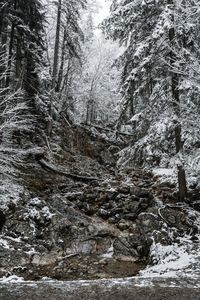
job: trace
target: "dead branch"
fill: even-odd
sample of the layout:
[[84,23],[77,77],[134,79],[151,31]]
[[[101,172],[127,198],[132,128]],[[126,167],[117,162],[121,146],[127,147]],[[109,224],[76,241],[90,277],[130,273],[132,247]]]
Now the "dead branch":
[[85,127],[93,127],[99,130],[107,131],[108,132],[112,132],[116,134],[121,135],[133,137],[133,135],[128,133],[126,133],[119,131],[108,128],[106,128],[96,125],[92,124],[90,125],[84,124]]
[[72,178],[74,180],[80,181],[86,183],[93,181],[99,180],[98,178],[85,176],[78,175],[66,172],[63,168],[55,166],[55,165],[43,159],[39,160],[40,165],[45,168],[51,171],[60,175],[67,176],[65,177]]

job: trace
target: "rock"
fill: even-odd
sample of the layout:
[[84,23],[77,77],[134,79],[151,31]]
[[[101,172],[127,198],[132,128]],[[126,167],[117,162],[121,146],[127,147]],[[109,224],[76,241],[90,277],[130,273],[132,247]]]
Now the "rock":
[[118,192],[122,194],[129,194],[130,190],[130,186],[128,185],[122,184],[124,185],[120,185],[118,188]]
[[148,190],[140,188],[135,186],[131,186],[130,189],[130,194],[136,196],[140,198],[150,198],[151,196]]
[[110,218],[109,217],[109,222],[113,224],[115,224],[119,222],[120,220],[121,219],[117,216],[115,216]]
[[135,195],[131,195],[130,198],[132,201],[139,201],[141,199]]
[[139,210],[139,202],[134,201],[130,200],[126,206],[125,204],[125,208],[131,213],[133,213],[137,214]]
[[108,260],[105,258],[104,258],[100,260],[99,263],[100,265],[104,266],[108,265]]
[[0,233],[6,221],[6,219],[5,215],[1,210],[0,213]]
[[164,188],[166,187],[172,189],[176,188],[176,184],[175,183],[167,182],[161,182],[160,184],[159,182],[159,187],[161,188],[165,187]]
[[123,212],[123,208],[117,207],[115,208],[113,208],[111,212],[112,217],[113,216],[119,214],[121,214]]
[[130,223],[127,221],[122,219],[118,224],[117,227],[121,230],[123,231],[128,229],[130,227]]
[[199,200],[192,202],[191,206],[196,210],[200,212],[200,200]]
[[193,220],[189,219],[188,215],[183,211],[182,212],[181,208],[174,208],[166,207],[161,210],[160,211],[160,216],[164,219],[162,220],[166,221],[169,226],[172,226],[177,228],[180,232],[184,233],[189,233],[193,230],[194,224]]
[[150,249],[151,244],[152,242],[143,235],[139,234],[132,234],[125,237],[120,237],[115,240],[113,245],[114,249],[114,257],[119,257],[117,258],[123,257],[123,258],[127,257],[129,260],[130,256],[132,260],[136,262],[138,261],[145,260],[147,259]]
[[98,217],[99,216],[103,219],[107,220],[110,216],[110,212],[109,211],[104,209],[100,209],[98,213]]
[[114,202],[108,201],[110,202],[108,202],[104,204],[103,204],[102,208],[106,210],[111,210],[114,206]]
[[119,193],[116,197],[116,199],[114,200],[119,201],[120,200],[121,201],[125,200],[127,196],[128,195],[126,195]]
[[124,219],[132,221],[135,221],[137,218],[137,214],[135,213],[127,213],[129,214],[124,214]]
[[139,211],[143,211],[147,209],[150,205],[150,200],[147,198],[141,198],[138,205],[138,209]]
[[108,152],[109,151],[113,154],[115,154],[121,150],[118,146],[112,145],[108,148]]
[[160,231],[162,227],[162,223],[157,215],[150,214],[146,213],[141,213],[138,217],[136,222],[137,226],[139,226],[143,232],[147,233],[155,231]]
[[72,226],[72,222],[68,220],[70,219],[67,218],[62,218],[64,219],[61,219],[57,225],[58,227],[59,232],[64,233],[68,233]]

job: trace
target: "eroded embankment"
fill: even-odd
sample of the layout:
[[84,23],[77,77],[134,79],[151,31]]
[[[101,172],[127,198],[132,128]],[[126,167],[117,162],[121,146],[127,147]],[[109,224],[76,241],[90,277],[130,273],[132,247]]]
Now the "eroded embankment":
[[[199,238],[198,215],[198,199],[199,191],[191,189],[189,193],[190,205],[183,203],[177,203],[177,197],[176,186],[169,183],[160,183],[157,177],[153,176],[151,172],[139,169],[117,170],[113,165],[108,163],[109,157],[114,157],[115,147],[109,144],[110,150],[106,149],[107,166],[102,165],[96,159],[69,151],[61,151],[54,156],[42,157],[42,165],[40,160],[27,162],[27,170],[24,166],[24,184],[15,189],[11,185],[2,191],[1,207],[6,217],[1,234],[0,245],[0,276],[18,275],[26,279],[36,280],[46,277],[62,280],[68,280],[106,278],[134,276],[148,264],[156,264],[173,254],[174,250],[173,245],[178,249],[185,237],[190,247],[184,247],[184,253],[191,252],[197,258],[193,252],[198,253]],[[155,249],[162,249],[160,256]],[[187,265],[183,267],[190,267],[189,255]],[[191,276],[195,263],[192,259],[192,267]],[[76,175],[72,179],[69,174]],[[162,274],[166,268],[162,266]],[[99,149],[103,149],[102,144]],[[172,260],[176,257],[172,255]]]

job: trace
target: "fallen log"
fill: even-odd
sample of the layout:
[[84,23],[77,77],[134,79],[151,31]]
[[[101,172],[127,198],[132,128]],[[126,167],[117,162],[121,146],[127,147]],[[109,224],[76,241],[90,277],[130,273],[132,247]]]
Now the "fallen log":
[[93,127],[99,130],[107,131],[108,132],[112,132],[116,134],[126,136],[132,137],[135,135],[127,133],[116,130],[115,130],[108,128],[102,127],[98,125],[90,124],[91,125],[83,124],[83,126],[87,128],[88,126],[89,128]]
[[95,181],[99,180],[98,178],[94,177],[84,176],[71,173],[66,172],[63,168],[55,166],[55,165],[50,162],[47,161],[43,159],[42,159],[38,161],[42,167],[43,167],[51,171],[60,175],[61,175],[65,176],[74,180],[80,181],[86,183],[93,181]]

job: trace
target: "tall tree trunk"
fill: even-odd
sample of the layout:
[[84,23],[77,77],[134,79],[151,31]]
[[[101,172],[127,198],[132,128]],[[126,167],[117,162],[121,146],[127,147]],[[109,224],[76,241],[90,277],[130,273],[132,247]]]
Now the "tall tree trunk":
[[22,37],[22,32],[21,35],[19,30],[19,32],[20,36],[17,37],[16,54],[16,58],[15,75],[16,79],[15,90],[17,90],[21,88],[22,87],[24,68],[22,65],[22,61],[23,57],[22,52],[22,45],[21,41]]
[[60,35],[61,21],[61,16],[62,0],[58,0],[58,8],[57,17],[56,34],[55,40],[54,53],[53,71],[52,76],[52,89],[55,90],[56,83],[58,70],[59,54]]
[[58,80],[56,88],[56,90],[59,94],[60,98],[61,96],[61,88],[63,77],[64,66],[65,58],[66,38],[67,34],[66,36],[67,31],[66,33],[66,29],[65,27],[64,32],[62,45],[61,60],[60,66],[58,74]]
[[0,38],[3,32],[5,19],[5,12],[6,14],[5,4],[2,4],[2,6],[0,10]]
[[[8,59],[7,72],[6,81],[6,85],[5,83],[6,88],[8,88],[10,84],[11,71],[12,59],[14,43],[14,39],[15,25],[15,19],[12,23],[10,37],[9,52]],[[16,12],[17,6],[17,0],[15,0],[14,3],[14,12]]]
[[[177,120],[175,126],[175,139],[176,153],[181,155],[181,153],[183,150],[183,145],[181,137],[182,130],[180,120],[180,102],[179,81],[179,74],[178,74],[174,71],[173,70],[177,59],[176,55],[173,50],[174,46],[175,34],[175,26],[173,26],[169,31],[169,37],[171,49],[170,54],[171,75],[171,85],[173,104],[175,113],[177,117]],[[187,187],[186,176],[185,171],[183,165],[179,165],[177,166],[178,170],[178,176],[179,196],[179,200],[182,201],[186,200],[187,196]],[[174,0],[168,0],[168,4],[173,5],[174,5]],[[174,23],[174,11],[172,14],[172,23]],[[175,8],[170,8],[173,9]]]
[[57,22],[56,29],[56,33],[54,51],[54,60],[53,65],[52,80],[51,89],[52,89],[50,97],[49,113],[50,119],[48,123],[48,129],[47,127],[48,132],[49,137],[50,136],[52,132],[53,120],[53,99],[54,99],[56,83],[58,70],[59,56],[59,51],[60,37],[61,19],[62,0],[58,0]]
[[0,68],[0,75],[1,79],[0,83],[0,87],[3,88],[5,87],[6,71],[7,65],[6,67],[7,61],[6,62],[7,58],[7,40],[8,40],[7,29],[8,25],[7,22],[4,22],[2,28],[3,26],[3,31],[0,37],[1,37],[0,52],[1,61]]

